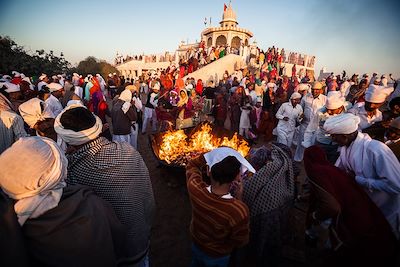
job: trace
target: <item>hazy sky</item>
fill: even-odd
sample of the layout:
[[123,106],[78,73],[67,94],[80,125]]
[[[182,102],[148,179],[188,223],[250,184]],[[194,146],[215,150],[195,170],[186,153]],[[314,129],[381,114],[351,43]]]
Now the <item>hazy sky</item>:
[[[212,26],[218,26],[222,16],[224,2],[228,4],[228,0],[173,1],[97,0],[0,0],[0,35],[7,35],[31,52],[39,49],[52,50],[57,54],[63,52],[67,60],[75,64],[89,55],[111,62],[117,51],[124,54],[158,53],[175,50],[181,40],[192,42],[200,39],[200,34],[204,27],[204,18],[212,17]],[[374,0],[283,0],[276,1],[265,0],[234,0],[232,5],[237,14],[239,26],[252,31],[259,46],[264,49],[274,45],[280,48],[316,56],[316,74],[325,65],[329,71],[340,73],[344,68],[349,73],[357,72],[361,74],[365,72],[393,73],[395,77],[400,78],[400,1]]]

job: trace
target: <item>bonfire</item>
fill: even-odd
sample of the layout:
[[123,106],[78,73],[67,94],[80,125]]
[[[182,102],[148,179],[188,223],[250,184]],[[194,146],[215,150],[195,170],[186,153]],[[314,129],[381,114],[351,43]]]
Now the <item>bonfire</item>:
[[236,132],[231,139],[226,136],[222,137],[218,137],[213,134],[211,124],[203,124],[189,136],[184,131],[184,130],[168,131],[161,136],[161,142],[159,146],[158,158],[170,164],[185,166],[190,159],[196,157],[201,154],[209,151],[215,148],[223,146],[230,147],[236,150],[245,157],[249,153],[250,147],[247,141],[242,138],[239,138]]

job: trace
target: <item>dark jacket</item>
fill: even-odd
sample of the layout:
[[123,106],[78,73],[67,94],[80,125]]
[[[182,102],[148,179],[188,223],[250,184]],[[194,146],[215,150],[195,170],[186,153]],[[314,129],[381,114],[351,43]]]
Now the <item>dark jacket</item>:
[[[37,218],[28,219],[21,229],[14,213],[1,214],[0,220],[2,225],[8,221],[8,237],[12,233],[23,233],[22,238],[18,239],[21,244],[16,247],[13,240],[1,238],[1,247],[11,242],[13,248],[18,248],[7,254],[7,258],[1,257],[1,266],[116,266],[122,255],[127,253],[126,240],[126,230],[119,221],[110,205],[96,195],[88,187],[78,185],[65,187],[62,197],[57,207],[48,211]],[[22,247],[25,247],[29,258],[29,265],[20,265],[21,259],[27,257]],[[13,205],[13,201],[2,199],[0,206]],[[7,259],[19,259],[11,265],[7,265]],[[13,222],[11,229],[9,222]]]
[[122,107],[125,102],[121,100],[117,100],[113,106],[111,114],[113,127],[113,134],[118,135],[127,135],[131,133],[131,130],[132,122],[136,121],[137,117],[137,115],[134,106],[131,106],[127,112],[125,114],[122,110]]

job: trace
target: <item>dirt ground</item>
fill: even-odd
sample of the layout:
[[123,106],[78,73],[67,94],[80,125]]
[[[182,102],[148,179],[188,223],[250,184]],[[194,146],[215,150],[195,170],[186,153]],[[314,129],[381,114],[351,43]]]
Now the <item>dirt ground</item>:
[[[164,166],[160,166],[151,149],[148,135],[139,134],[138,141],[139,150],[148,168],[152,182],[157,208],[156,215],[151,237],[150,262],[152,267],[185,267],[190,265],[191,255],[191,244],[189,230],[191,215],[191,207],[186,187],[184,172],[176,172],[169,169]],[[319,241],[318,249],[313,249],[305,245],[304,236],[304,228],[305,212],[307,208],[307,201],[303,202],[297,202],[295,206],[292,210],[292,237],[289,244],[286,245],[283,250],[284,255],[283,266],[320,266],[322,253],[323,241]],[[300,175],[300,180],[304,180],[304,169]]]

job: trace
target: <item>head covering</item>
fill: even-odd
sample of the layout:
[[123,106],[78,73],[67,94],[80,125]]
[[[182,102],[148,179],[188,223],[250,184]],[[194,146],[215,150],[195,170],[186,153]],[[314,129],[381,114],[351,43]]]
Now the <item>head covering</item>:
[[211,151],[204,154],[204,158],[205,158],[207,164],[210,168],[211,169],[213,165],[223,160],[224,159],[229,156],[233,156],[237,158],[237,159],[241,164],[241,172],[243,173],[247,171],[247,170],[253,173],[255,173],[256,172],[252,165],[243,157],[240,153],[233,149],[228,147],[221,147],[214,149]]
[[157,82],[153,85],[153,88],[151,89],[156,90],[160,90],[160,84],[161,83]]
[[321,82],[315,81],[312,86],[312,89],[322,89],[323,88],[323,84]]
[[39,80],[43,80],[48,76],[45,74],[41,74],[41,76],[39,76]]
[[67,175],[67,167],[68,163],[64,154],[53,140],[43,137],[28,137],[21,138],[0,155],[0,183],[4,192],[11,198],[16,200],[14,208],[17,215],[19,224],[22,226],[28,218],[36,218],[58,205],[62,195],[63,189],[66,185],[64,181]]
[[346,113],[335,116],[334,116],[327,119],[324,124],[323,127],[326,132],[330,134],[350,134],[358,130],[358,125],[360,122],[360,118],[357,116],[350,113]]
[[47,87],[48,87],[50,92],[53,92],[63,89],[63,86],[61,84],[52,82],[53,83],[48,84]]
[[[186,104],[187,104],[188,100],[188,95],[186,90],[182,89],[179,92],[179,100],[177,104],[178,107],[180,107]],[[183,91],[185,95],[183,98],[181,95],[181,94]]]
[[121,108],[125,115],[131,106],[132,96],[132,92],[128,89],[124,89],[126,90],[122,91],[118,99],[121,100],[125,102],[122,106]]
[[[47,118],[54,118],[54,116],[51,111],[45,108],[45,102],[37,98],[33,98],[23,103],[19,106],[19,111],[22,117],[27,124],[32,128],[33,128],[35,124],[39,121],[43,121]],[[40,105],[43,105],[43,110],[45,111],[42,111],[42,106]]]
[[301,94],[297,92],[295,92],[291,95],[290,99],[300,99],[301,98]]
[[12,71],[13,76],[16,77],[21,77],[21,74],[20,73],[16,71]]
[[298,91],[309,91],[310,89],[310,85],[306,83],[302,83],[300,84],[299,84],[297,88],[298,88]]
[[194,88],[192,84],[190,83],[186,85],[185,89],[188,90],[192,90]]
[[136,91],[138,91],[138,88],[134,85],[129,85],[124,88],[131,91],[131,92]]
[[368,88],[365,94],[365,100],[372,103],[381,103],[385,102],[387,97],[394,91],[394,88],[392,87],[379,86],[377,85],[371,84]]
[[78,132],[68,129],[64,128],[60,121],[61,116],[68,110],[80,107],[87,108],[80,104],[73,104],[66,107],[55,119],[54,128],[57,134],[68,144],[78,146],[76,145],[81,145],[93,140],[97,138],[102,131],[102,127],[103,125],[101,119],[97,116],[93,114],[96,120],[96,122],[93,127]]
[[345,100],[344,96],[343,98],[340,91],[330,91],[327,96],[325,107],[328,109],[334,110],[332,109],[337,109],[344,105],[345,101]]
[[12,93],[21,91],[20,90],[20,86],[12,83],[7,82],[3,84],[6,88],[5,91],[8,93]]
[[252,148],[249,153],[250,155],[250,160],[249,160],[252,165],[257,171],[263,167],[266,163],[267,162],[272,160],[271,151],[271,149],[270,149],[265,146],[262,146],[258,148]]

